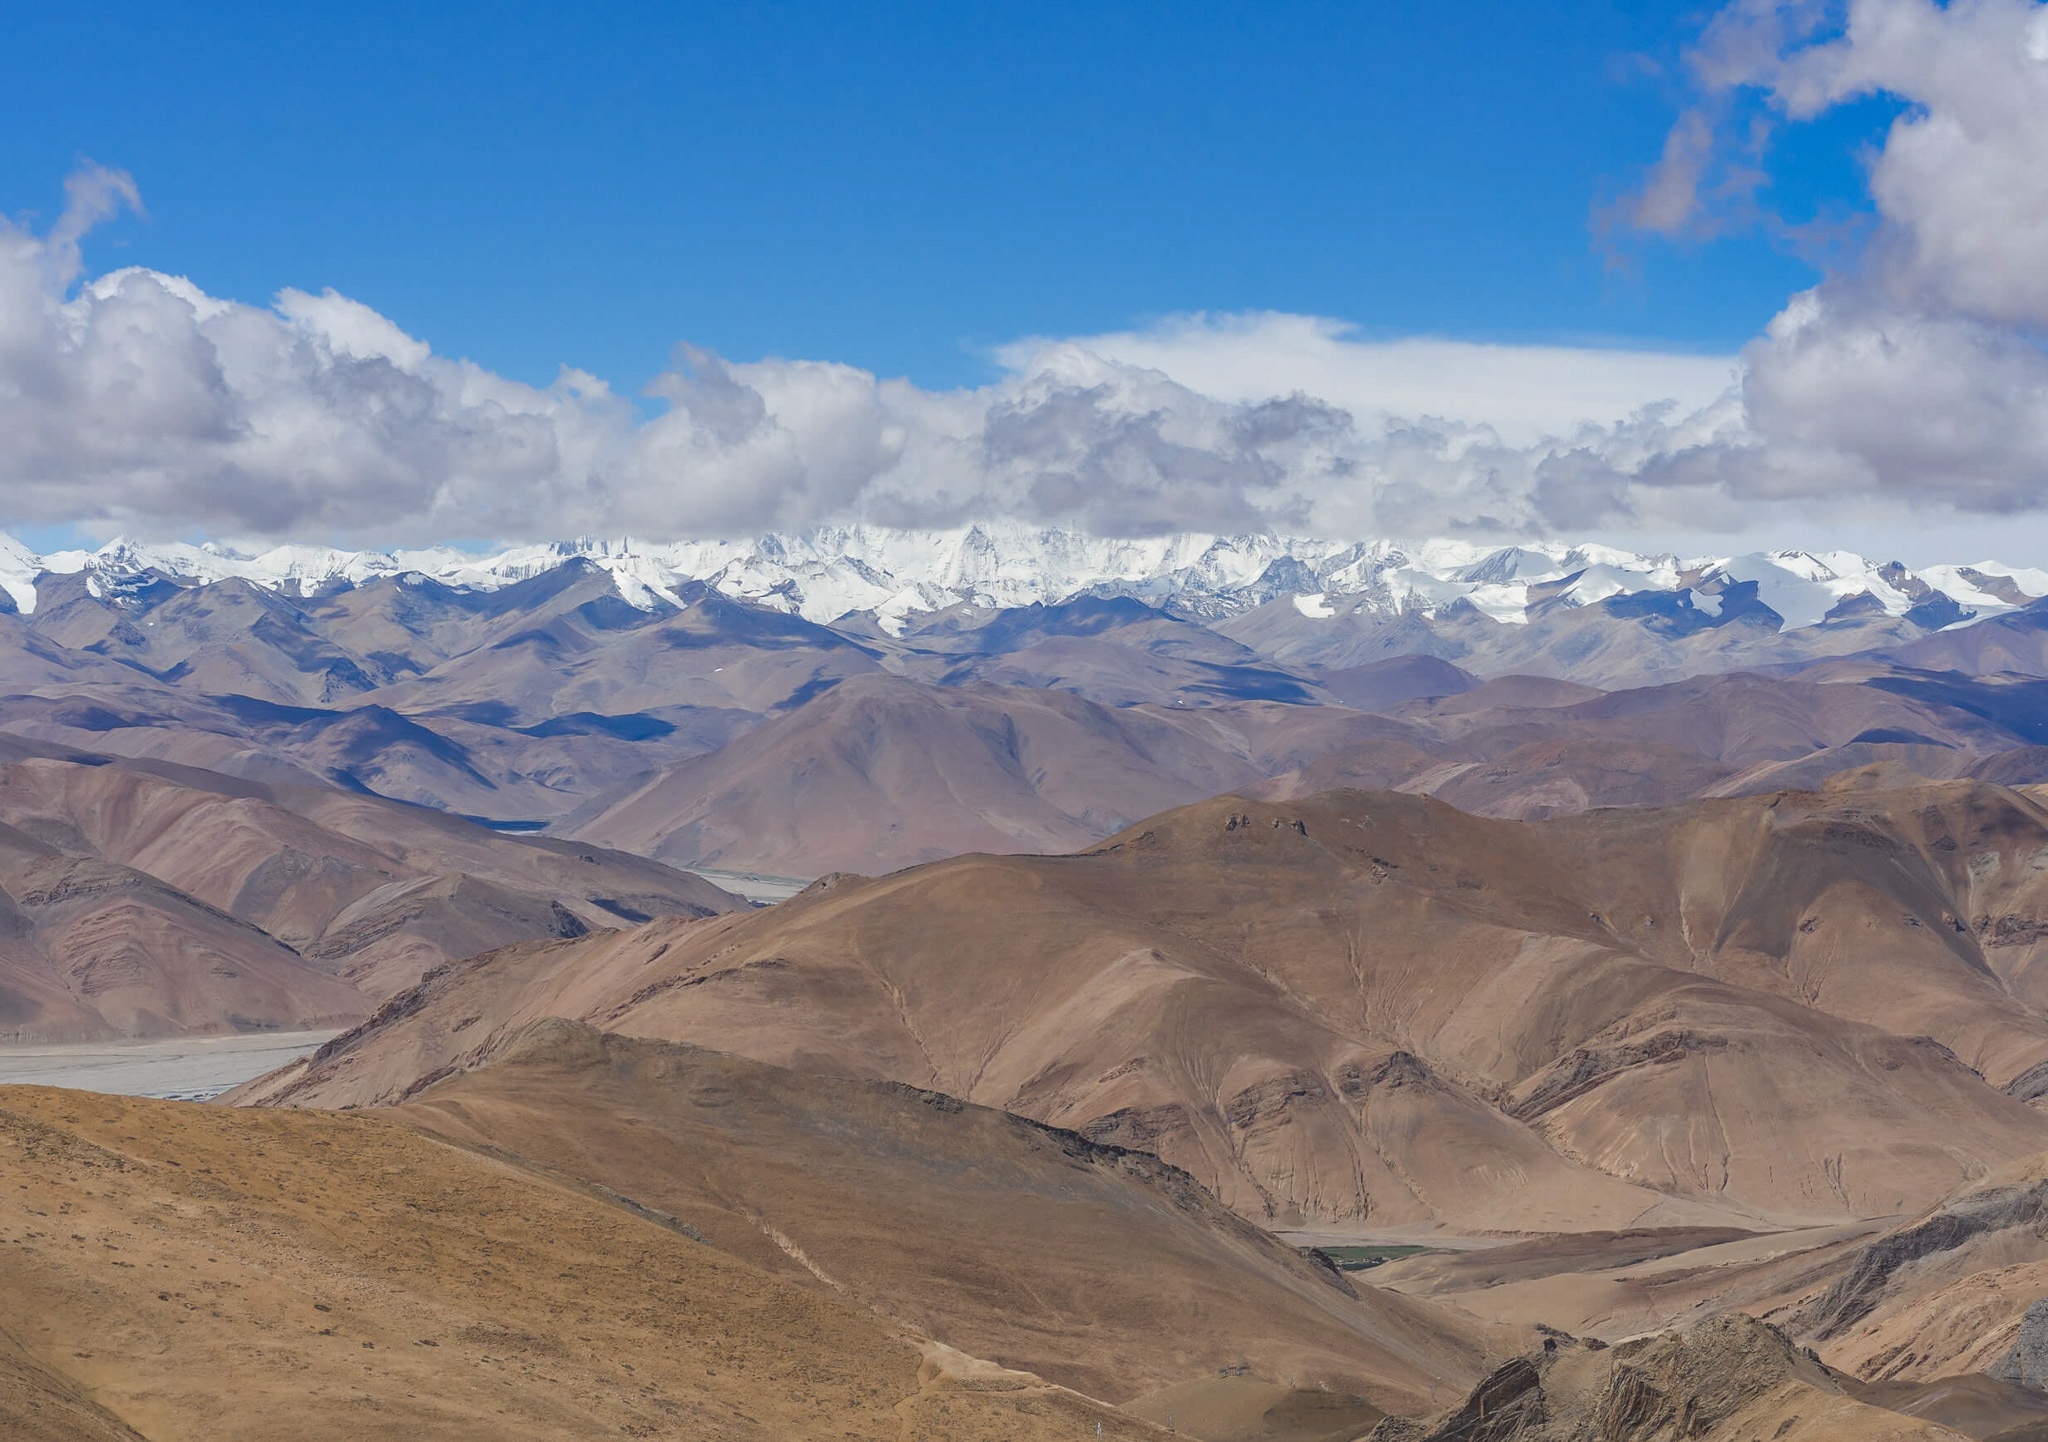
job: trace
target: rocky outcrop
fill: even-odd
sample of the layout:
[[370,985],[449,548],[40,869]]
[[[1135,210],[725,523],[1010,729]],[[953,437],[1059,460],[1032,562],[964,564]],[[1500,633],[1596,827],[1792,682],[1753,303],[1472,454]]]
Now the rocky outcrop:
[[1843,1334],[1878,1307],[1895,1273],[1924,1257],[1958,1248],[1986,1233],[2017,1227],[2048,1228],[2048,1180],[1989,1189],[1957,1199],[1921,1222],[1890,1233],[1864,1247],[1849,1271],[1840,1277],[1818,1301],[1798,1315],[1793,1329],[1822,1343]]
[[2029,1307],[2023,1317],[2018,1336],[2010,1350],[1989,1371],[1993,1377],[2040,1391],[2048,1391],[2048,1298],[2043,1298]]
[[1578,1049],[1532,1080],[1503,1110],[1520,1121],[1532,1121],[1633,1069],[1672,1064],[1703,1052],[1726,1049],[1727,1039],[1678,1027],[1613,1045]]
[[1434,1426],[1404,1418],[1387,1418],[1371,1434],[1372,1442],[1506,1442],[1538,1435],[1547,1419],[1541,1369],[1532,1358],[1517,1358],[1489,1375],[1473,1391],[1465,1402]]
[[1958,1434],[1854,1400],[1839,1377],[1775,1327],[1733,1312],[1686,1329],[1607,1347],[1600,1343],[1553,1335],[1539,1352],[1513,1361],[1493,1372],[1458,1406],[1432,1419],[1387,1418],[1372,1432],[1370,1442],[1690,1442],[1695,1439],[1748,1442],[1755,1435],[1780,1439],[1951,1438]]

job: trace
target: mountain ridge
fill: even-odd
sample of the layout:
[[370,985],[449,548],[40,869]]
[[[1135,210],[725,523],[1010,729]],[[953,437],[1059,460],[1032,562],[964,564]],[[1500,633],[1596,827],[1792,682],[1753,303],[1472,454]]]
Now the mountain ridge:
[[771,910],[521,946],[442,968],[307,1062],[246,1088],[238,1100],[325,1106],[393,1104],[526,1022],[562,1015],[631,1035],[706,1045],[823,1074],[903,1081],[1161,1155],[1260,1225],[1530,1232],[1649,1226],[1829,1224],[1920,1207],[1989,1169],[2048,1148],[2048,1118],[2014,1094],[2048,1055],[2048,984],[2038,966],[2048,899],[2048,813],[2030,796],[1960,781],[1881,792],[1792,793],[1518,823],[1474,817],[1427,797],[1339,790],[1278,804],[1227,795],[1162,813],[1074,856],[959,856],[879,878],[829,877]]
[[20,615],[36,611],[38,577],[83,574],[93,596],[110,593],[150,572],[201,585],[240,580],[308,599],[389,578],[490,592],[581,561],[606,571],[624,602],[641,610],[684,607],[692,584],[822,623],[866,615],[891,636],[958,604],[1000,609],[1065,602],[1081,596],[1130,597],[1216,621],[1280,600],[1305,619],[1328,619],[1358,607],[1380,617],[1464,609],[1504,624],[1525,624],[1540,613],[1628,596],[1659,596],[1677,613],[1713,621],[1729,603],[1764,606],[1789,630],[1812,626],[1847,607],[1877,610],[1928,631],[2008,613],[2048,595],[2048,571],[1988,561],[1911,568],[1842,551],[1781,550],[1730,555],[1645,554],[1591,542],[1536,541],[1492,546],[1458,539],[1350,540],[1278,535],[1190,533],[1140,538],[1096,537],[1064,529],[991,522],[943,531],[846,524],[746,540],[648,542],[625,538],[576,538],[475,555],[448,547],[383,552],[288,544],[253,553],[211,543],[150,545],[121,538],[93,550],[73,549],[39,555],[11,537],[0,537],[0,589]]

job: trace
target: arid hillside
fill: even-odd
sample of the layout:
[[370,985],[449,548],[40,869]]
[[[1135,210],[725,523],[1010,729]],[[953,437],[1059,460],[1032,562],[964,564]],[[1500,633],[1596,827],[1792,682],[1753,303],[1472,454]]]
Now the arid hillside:
[[814,1436],[893,1442],[1068,1442],[1072,1437],[1155,1438],[1159,1429],[1041,1380],[968,1357],[813,1280],[774,1275],[692,1235],[692,1228],[585,1182],[425,1136],[398,1117],[243,1111],[34,1088],[0,1088],[0,1248],[5,1251],[7,1311],[0,1353],[0,1434],[16,1438],[212,1442],[216,1439],[581,1439],[619,1435],[775,1442]]
[[1500,1367],[1458,1404],[1429,1419],[1392,1419],[1371,1433],[1373,1442],[1578,1442],[1591,1437],[1606,1442],[1757,1442],[1949,1442],[1967,1435],[1933,1421],[1872,1405],[1855,1382],[1803,1353],[1782,1333],[1748,1316],[1730,1313],[1680,1331],[1611,1346],[1552,1336],[1543,1350]]
[[836,869],[884,870],[970,852],[1058,852],[1085,846],[1147,814],[1246,785],[1341,744],[1379,744],[1426,765],[1414,727],[1336,708],[1244,702],[1191,711],[1145,706],[1110,707],[1061,691],[975,685],[938,687],[881,675],[852,679],[712,753],[664,771],[557,828],[578,838],[670,861],[809,876]]
[[[1653,1229],[1535,1238],[1481,1250],[1423,1253],[1387,1263],[1370,1274],[1374,1286],[1514,1325],[1547,1327],[1555,1335],[1618,1344],[1736,1313],[1760,1319],[1828,1372],[1806,1378],[1845,1398],[1895,1410],[1980,1438],[2033,1442],[2048,1425],[2048,1159],[2036,1155],[1968,1185],[1917,1215],[1773,1232]],[[1888,1435],[1866,1417],[1858,1425],[1822,1435],[1853,1437]],[[1749,1355],[1765,1360],[1788,1351],[1757,1334]]]
[[[23,1087],[0,1088],[0,1245],[6,1255],[10,1302],[0,1368],[0,1431],[37,1440],[658,1436],[1019,1442],[1182,1435],[1233,1442],[1472,1442],[1472,1438],[1952,1442],[2033,1418],[2027,1387],[1986,1376],[1872,1383],[1799,1350],[1795,1335],[1731,1311],[1613,1344],[1543,1326],[1486,1323],[1455,1301],[1404,1297],[1380,1275],[1344,1274],[1233,1216],[1188,1177],[1154,1159],[896,1083],[835,1081],[685,1046],[624,1038],[556,1019],[517,1032],[488,1060],[435,1082],[404,1107],[373,1113],[207,1107]],[[1880,1247],[1834,1248],[1802,1278],[1830,1305],[1866,1291]],[[1568,1238],[1497,1249],[1496,1269],[1533,1265],[1533,1245],[1567,1261]],[[2027,1188],[2039,1167],[1998,1183]],[[1581,1261],[1614,1247],[1590,1237]]]
[[585,1178],[688,1221],[715,1246],[790,1279],[839,1291],[958,1349],[1114,1402],[1241,1363],[1293,1387],[1363,1396],[1385,1410],[1411,1410],[1471,1379],[1489,1345],[1513,1350],[1521,1335],[1353,1282],[1237,1217],[1185,1175],[1151,1157],[893,1082],[847,1083],[679,1044],[632,1040],[557,1019],[518,1033],[499,1055],[432,1086],[397,1113],[430,1133]]
[[[1792,580],[1793,622],[1763,604],[1752,581],[1693,579],[1684,592],[1609,596],[1599,567],[1526,589],[1527,616],[1512,625],[1460,603],[1416,606],[1392,592],[1303,608],[1308,574],[1289,567],[1221,600],[1190,601],[1218,578],[1187,573],[1147,596],[1091,591],[1017,605],[970,593],[902,592],[880,612],[799,604],[810,585],[874,604],[881,594],[840,567],[801,565],[778,591],[756,584],[789,559],[757,558],[766,570],[652,591],[619,556],[537,553],[484,580],[371,571],[312,583],[292,565],[264,582],[117,545],[81,571],[37,575],[32,610],[0,613],[0,733],[94,752],[203,768],[262,784],[334,787],[629,850],[674,864],[806,878],[841,869],[873,874],[968,851],[1027,852],[1079,849],[1156,812],[1231,790],[1279,801],[1341,786],[1432,794],[1474,813],[1526,818],[1817,786],[1840,772],[1878,765],[1894,777],[2048,782],[2037,603],[1981,574],[1980,621],[1929,591],[1909,614]],[[1483,566],[1518,575],[1534,554],[1507,550]],[[1891,566],[1863,577],[1887,594],[1907,573]]]
[[1079,849],[1157,811],[1228,791],[1282,801],[1341,786],[1434,795],[1474,814],[1536,819],[1610,806],[1666,806],[1705,796],[1757,794],[1822,785],[1837,774],[1877,767],[1893,778],[1995,776],[2009,783],[2048,779],[2042,753],[2028,743],[2027,705],[2005,688],[1927,685],[1867,666],[1837,683],[1733,674],[1613,693],[1544,677],[1504,676],[1445,696],[1406,700],[1380,716],[1333,706],[1236,699],[1194,707],[1103,704],[1061,691],[973,685],[935,686],[880,673],[848,680],[713,751],[643,777],[563,818],[556,831],[670,861],[808,877],[836,869],[872,873],[976,850],[1001,853]]
[[1521,823],[1476,818],[1424,797],[1339,791],[1284,804],[1222,798],[1164,814],[1076,857],[959,858],[874,880],[835,876],[771,911],[514,948],[446,968],[304,1064],[247,1088],[245,1099],[334,1106],[396,1102],[530,1022],[557,1014],[634,1035],[691,1042],[815,1072],[903,1081],[1160,1154],[1262,1224],[1532,1233],[1684,1225],[1771,1227],[1908,1213],[2048,1144],[2048,1118],[2027,1104],[2048,1051],[2035,956],[2048,919],[2048,814],[2024,794],[1978,782],[1893,790],[1798,793]]
[[325,787],[254,782],[160,762],[127,761],[10,739],[0,753],[0,1039],[51,1040],[347,1024],[436,964],[523,939],[572,936],[660,915],[710,915],[742,904],[700,877],[593,845],[498,833],[445,814]]

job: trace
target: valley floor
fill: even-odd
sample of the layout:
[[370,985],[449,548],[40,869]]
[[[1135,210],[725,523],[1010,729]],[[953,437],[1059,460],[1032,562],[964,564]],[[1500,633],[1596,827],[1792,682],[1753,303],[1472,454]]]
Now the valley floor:
[[727,891],[759,904],[772,904],[792,897],[809,885],[811,880],[804,878],[720,870],[702,867],[686,868]]
[[0,1046],[0,1084],[46,1085],[111,1094],[193,1101],[205,1100],[317,1049],[339,1033],[329,1029],[200,1037]]

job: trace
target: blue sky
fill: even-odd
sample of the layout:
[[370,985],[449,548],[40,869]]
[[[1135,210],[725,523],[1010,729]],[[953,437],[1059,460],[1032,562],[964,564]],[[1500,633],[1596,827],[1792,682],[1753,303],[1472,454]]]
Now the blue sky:
[[[1594,237],[1590,215],[1652,162],[1683,95],[1677,60],[1708,14],[1691,6],[1591,4],[1298,5],[275,5],[16,7],[0,58],[0,168],[7,211],[55,213],[61,177],[82,157],[131,172],[149,210],[92,234],[90,269],[137,263],[189,276],[207,292],[260,303],[284,286],[340,289],[450,354],[541,384],[568,362],[635,389],[686,339],[737,359],[822,356],[939,387],[986,379],[989,348],[1027,334],[1095,334],[1172,312],[1272,310],[1341,317],[1373,334],[1631,343],[1731,352],[1816,272],[1760,230],[1704,244],[1626,243],[1623,266]],[[1794,212],[1855,201],[1860,177],[1846,138],[1871,125],[1853,112],[1779,139],[1774,192]]]
[[850,518],[939,527],[999,516],[1128,535],[1181,528],[1366,536],[1573,537],[1702,553],[1785,543],[1938,558],[2048,548],[2048,6],[2040,0],[1731,0],[1719,9],[1582,0],[1567,5],[489,6],[16,7],[0,56],[0,526],[382,545],[588,533],[735,537]]

